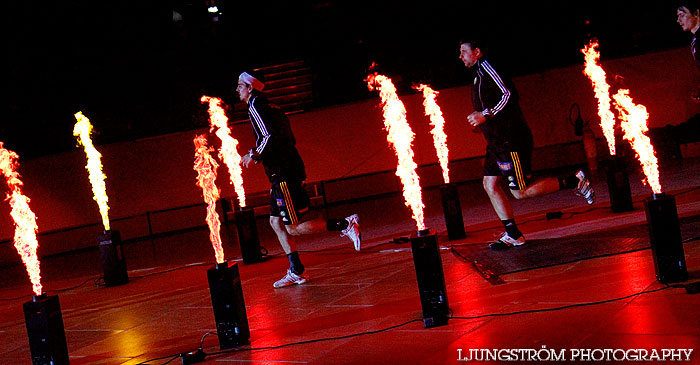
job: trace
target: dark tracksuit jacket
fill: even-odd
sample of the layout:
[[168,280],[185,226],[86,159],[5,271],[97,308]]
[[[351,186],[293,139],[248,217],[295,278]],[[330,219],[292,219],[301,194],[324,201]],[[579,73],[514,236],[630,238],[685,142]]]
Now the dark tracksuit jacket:
[[483,58],[476,62],[476,75],[472,89],[472,100],[475,111],[480,111],[486,116],[487,120],[479,126],[487,141],[487,148],[497,151],[522,151],[532,149],[533,144],[531,131],[525,121],[518,102],[518,96],[511,80],[498,73],[487,60]]
[[262,163],[269,181],[273,185],[283,181],[302,181],[306,179],[305,166],[296,148],[296,142],[287,117],[280,108],[271,103],[262,95],[253,95],[248,102],[248,114],[256,136],[256,148],[252,150],[252,159]]

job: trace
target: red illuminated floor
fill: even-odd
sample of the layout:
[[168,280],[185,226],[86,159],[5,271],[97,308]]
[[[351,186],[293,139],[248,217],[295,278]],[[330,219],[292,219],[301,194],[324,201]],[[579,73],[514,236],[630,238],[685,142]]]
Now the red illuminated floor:
[[[441,251],[452,317],[446,326],[424,329],[410,245],[389,243],[395,237],[408,236],[416,229],[399,197],[389,197],[331,208],[330,213],[336,216],[360,212],[365,249],[357,254],[346,239],[327,234],[301,240],[301,254],[311,279],[306,285],[274,290],[271,284],[282,276],[288,265],[264,220],[258,223],[262,241],[273,257],[260,264],[239,265],[251,334],[251,344],[233,352],[207,357],[206,363],[425,363],[455,363],[461,353],[466,356],[471,349],[551,349],[571,354],[571,349],[693,349],[691,363],[700,363],[700,296],[675,288],[633,295],[665,287],[656,281],[650,249],[503,275],[504,284],[490,285],[471,265],[447,250]],[[163,364],[179,353],[196,349],[205,333],[216,330],[205,273],[214,257],[205,230],[197,230],[151,241],[125,245],[131,283],[115,287],[95,287],[91,281],[100,275],[99,266],[85,263],[100,259],[94,251],[43,260],[46,290],[60,298],[71,364],[135,364],[160,357],[148,364]],[[610,212],[606,185],[596,183],[599,201],[592,211],[568,191],[546,197],[514,202],[518,217],[528,238],[553,238],[645,223],[641,200],[650,193],[631,175],[636,210],[624,214]],[[462,186],[460,192],[468,234],[467,239],[447,242],[437,191],[425,191],[427,224],[438,231],[441,246],[486,242],[499,228],[478,184]],[[3,280],[0,298],[19,298],[0,302],[0,363],[31,364],[21,303],[32,298],[20,271],[14,281]],[[667,191],[675,195],[680,217],[700,216],[700,163],[691,161],[665,173]],[[700,239],[683,245],[692,282],[700,280]],[[578,212],[567,219],[546,221],[545,211]],[[219,352],[216,335],[205,336],[203,346],[207,353]],[[233,245],[225,246],[227,257],[234,258],[239,254]],[[79,288],[56,292],[83,283]],[[551,311],[537,310],[568,307]]]

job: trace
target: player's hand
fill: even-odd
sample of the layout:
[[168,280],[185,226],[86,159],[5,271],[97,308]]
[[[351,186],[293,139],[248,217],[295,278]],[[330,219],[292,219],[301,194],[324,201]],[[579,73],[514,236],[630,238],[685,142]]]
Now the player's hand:
[[486,117],[480,112],[476,111],[472,113],[466,118],[468,119],[468,123],[474,127],[478,126],[486,121]]
[[250,153],[243,156],[241,162],[242,165],[247,168],[249,165],[251,161],[253,161],[251,154]]

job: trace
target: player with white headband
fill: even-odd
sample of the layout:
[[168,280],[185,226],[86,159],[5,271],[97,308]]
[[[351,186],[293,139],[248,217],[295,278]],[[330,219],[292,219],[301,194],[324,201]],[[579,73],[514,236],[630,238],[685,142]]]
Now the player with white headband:
[[361,241],[358,215],[354,214],[342,219],[324,219],[320,216],[313,219],[308,219],[310,215],[310,202],[304,186],[306,176],[304,163],[296,148],[296,142],[287,117],[281,109],[268,101],[262,93],[264,82],[262,77],[253,72],[244,72],[239,75],[237,90],[240,100],[248,103],[248,114],[256,136],[256,147],[250,150],[242,159],[242,164],[247,168],[252,161],[262,163],[271,185],[271,202],[270,223],[278,238],[289,260],[290,266],[283,278],[274,283],[275,289],[305,282],[309,279],[304,274],[304,268],[299,257],[294,237],[298,235],[332,231],[339,231],[352,241],[356,250],[360,251]]

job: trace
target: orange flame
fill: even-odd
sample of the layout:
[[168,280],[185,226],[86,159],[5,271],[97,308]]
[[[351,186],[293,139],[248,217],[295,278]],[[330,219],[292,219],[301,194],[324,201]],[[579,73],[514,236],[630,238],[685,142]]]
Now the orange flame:
[[210,154],[214,149],[209,147],[205,135],[199,135],[194,138],[195,152],[194,170],[198,172],[197,181],[197,186],[202,187],[204,200],[207,205],[207,214],[206,219],[210,232],[210,240],[214,249],[217,263],[223,263],[225,262],[222,244],[220,234],[220,222],[218,213],[216,211],[216,203],[219,198],[220,192],[215,183],[217,176],[216,170],[219,165]]
[[210,125],[211,124],[210,132],[216,130],[215,134],[218,136],[222,143],[218,155],[228,167],[231,182],[234,187],[241,208],[246,207],[245,192],[243,184],[241,161],[241,157],[237,151],[238,141],[230,135],[231,131],[227,125],[228,119],[222,106],[223,102],[220,98],[206,96],[202,96],[201,103],[209,102]]
[[0,169],[7,179],[7,184],[11,191],[7,195],[11,208],[11,216],[15,223],[14,245],[22,260],[25,266],[33,287],[33,291],[37,297],[42,294],[42,289],[40,271],[40,264],[37,254],[38,243],[36,235],[38,228],[35,215],[28,205],[30,199],[22,194],[21,187],[24,183],[20,180],[20,176],[16,169],[18,166],[18,156],[15,152],[8,150],[3,147],[3,142],[0,142]]
[[400,177],[403,187],[403,194],[405,201],[405,205],[411,208],[413,217],[419,230],[425,230],[423,209],[422,194],[418,175],[416,171],[417,166],[413,158],[412,142],[415,136],[406,119],[406,111],[404,105],[398,97],[396,88],[388,77],[376,73],[368,76],[367,80],[369,90],[379,89],[383,107],[384,124],[388,134],[387,139],[394,149],[398,159],[396,175]]
[[447,137],[444,131],[445,120],[444,119],[440,108],[436,101],[436,98],[439,93],[427,85],[419,84],[418,86],[414,85],[413,88],[423,92],[424,100],[423,104],[425,109],[425,115],[430,117],[431,125],[433,128],[431,132],[434,144],[442,171],[443,179],[446,185],[449,183],[449,170],[448,165],[449,161],[448,156],[449,152],[446,141]]
[[589,45],[584,47],[581,51],[585,57],[585,65],[584,72],[590,79],[593,87],[595,95],[598,101],[598,113],[601,120],[600,125],[608,144],[609,150],[611,155],[615,155],[615,138],[614,133],[615,117],[611,110],[610,87],[606,80],[606,74],[602,67],[598,64],[600,58],[600,54],[597,50],[598,45],[598,41],[590,41]]
[[105,230],[110,230],[110,225],[108,215],[109,206],[108,205],[108,198],[106,193],[105,176],[102,171],[101,154],[95,148],[91,140],[90,135],[92,131],[92,126],[88,118],[79,111],[74,115],[77,121],[74,127],[73,134],[77,139],[79,144],[83,145],[87,158],[87,163],[86,168],[89,173],[89,178],[93,192],[93,198],[97,203]]
[[636,154],[642,166],[643,171],[646,177],[644,184],[648,183],[652,190],[656,194],[660,194],[662,190],[659,179],[658,163],[653,146],[649,137],[645,134],[648,130],[647,122],[649,115],[644,105],[635,104],[629,94],[629,90],[623,89],[617,92],[613,97],[615,102],[615,106],[619,113],[621,120],[621,127],[624,133],[623,138],[629,141]]

